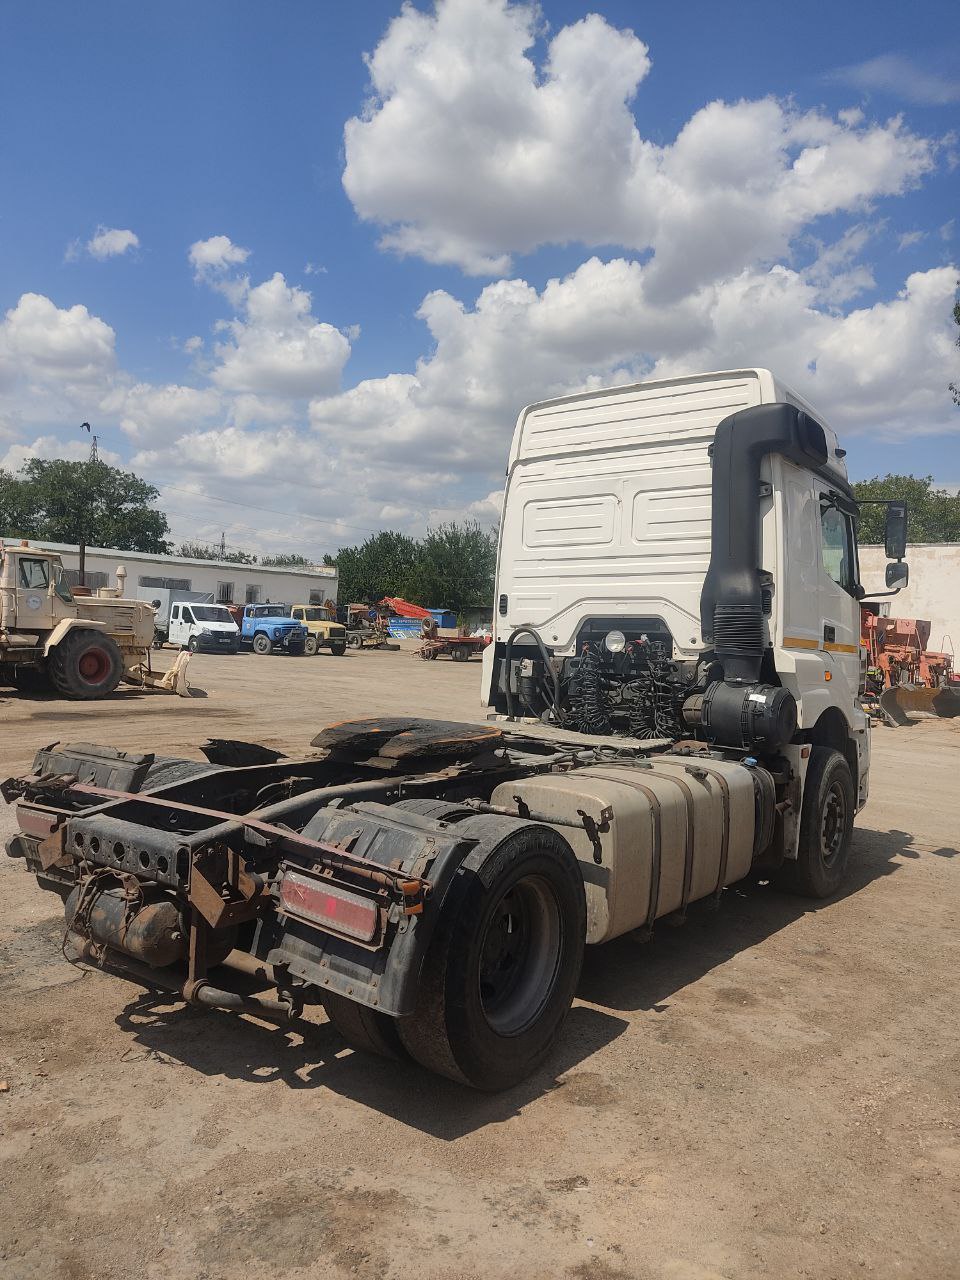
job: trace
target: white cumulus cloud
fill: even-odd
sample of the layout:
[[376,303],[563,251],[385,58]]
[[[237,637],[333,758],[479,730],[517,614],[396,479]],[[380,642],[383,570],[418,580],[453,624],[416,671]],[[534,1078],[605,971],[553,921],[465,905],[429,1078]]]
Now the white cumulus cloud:
[[551,39],[541,66],[528,54],[537,36],[537,9],[507,0],[438,0],[432,15],[405,4],[368,60],[372,94],[363,113],[346,123],[344,186],[360,216],[384,227],[383,245],[476,274],[505,274],[513,254],[548,244],[614,245],[655,255],[649,286],[663,297],[737,271],[754,261],[774,262],[803,227],[824,214],[863,210],[879,197],[902,193],[934,164],[935,145],[907,129],[899,119],[870,124],[851,111],[836,118],[773,100],[712,102],[695,113],[672,143],[661,147],[644,137],[633,104],[651,65],[647,47],[631,30],[617,30],[596,13],[561,29]]
[[350,353],[350,342],[342,332],[330,324],[319,321],[312,315],[310,293],[288,284],[281,273],[275,273],[272,278],[246,292],[241,316],[226,323],[223,330],[230,336],[216,347],[217,364],[212,373],[213,382],[222,390],[236,393],[265,394],[300,398],[331,393],[338,389],[342,370]]
[[223,271],[243,265],[250,256],[250,250],[234,244],[227,235],[217,235],[204,240],[198,240],[191,245],[188,251],[188,258],[198,277],[203,278],[210,273]]
[[140,442],[152,439],[176,439],[188,431],[199,427],[220,413],[222,405],[219,393],[213,388],[200,389],[174,384],[158,385],[139,382],[115,387],[101,401],[100,408],[103,413],[117,420],[120,427],[133,441]]
[[61,309],[45,295],[25,292],[14,307],[7,311],[0,328],[0,380],[5,369],[7,376],[40,377],[60,384],[95,381],[109,374],[115,366],[115,334],[111,327],[81,304]]
[[101,261],[113,257],[122,255],[133,249],[138,248],[140,244],[138,236],[130,229],[107,228],[101,225],[85,246],[88,253],[93,257]]

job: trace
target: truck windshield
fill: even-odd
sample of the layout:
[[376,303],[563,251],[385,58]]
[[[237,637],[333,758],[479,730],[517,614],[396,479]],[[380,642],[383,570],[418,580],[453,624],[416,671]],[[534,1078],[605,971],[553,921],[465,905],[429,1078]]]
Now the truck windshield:
[[330,617],[325,609],[318,607],[306,608],[299,611],[300,616],[306,621],[329,621]]
[[267,617],[285,617],[290,615],[290,607],[282,604],[269,604],[260,606],[250,612],[252,616]]
[[232,616],[225,607],[213,605],[194,605],[192,609],[196,622],[218,622],[222,623],[233,622]]

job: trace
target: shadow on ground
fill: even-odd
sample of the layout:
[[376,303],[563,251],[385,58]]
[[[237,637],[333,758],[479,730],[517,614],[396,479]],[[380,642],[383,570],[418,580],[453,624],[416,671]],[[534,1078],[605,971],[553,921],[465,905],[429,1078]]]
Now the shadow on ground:
[[673,927],[668,921],[659,922],[652,943],[640,945],[628,936],[596,948],[588,948],[578,995],[583,999],[612,1010],[629,1011],[657,1009],[669,997],[737,955],[776,934],[807,913],[829,907],[862,890],[873,881],[898,871],[897,857],[917,858],[921,854],[912,847],[914,836],[902,830],[880,831],[858,828],[854,832],[850,869],[843,891],[826,900],[805,899],[781,892],[770,883],[747,880],[727,888],[718,905],[711,899],[692,904],[682,927]]
[[496,1095],[484,1095],[432,1076],[426,1089],[424,1072],[418,1066],[382,1060],[348,1050],[330,1024],[302,1020],[290,1027],[277,1027],[223,1013],[199,1011],[170,1003],[170,997],[144,993],[128,1004],[116,1021],[132,1037],[131,1056],[139,1049],[167,1064],[185,1066],[213,1077],[227,1077],[265,1083],[281,1081],[293,1089],[324,1087],[440,1139],[453,1140],[489,1124],[501,1122],[544,1094],[563,1085],[563,1077],[625,1031],[629,1022],[604,1010],[628,1011],[656,1009],[672,994],[694,982],[741,951],[753,947],[807,913],[832,906],[899,868],[895,859],[919,857],[909,832],[861,829],[856,832],[853,864],[845,891],[824,903],[784,895],[767,883],[744,883],[726,891],[717,910],[702,902],[692,907],[683,929],[661,924],[653,941],[644,947],[626,938],[588,952],[578,996],[596,1007],[575,1006],[567,1019],[561,1041],[545,1068],[515,1089]]

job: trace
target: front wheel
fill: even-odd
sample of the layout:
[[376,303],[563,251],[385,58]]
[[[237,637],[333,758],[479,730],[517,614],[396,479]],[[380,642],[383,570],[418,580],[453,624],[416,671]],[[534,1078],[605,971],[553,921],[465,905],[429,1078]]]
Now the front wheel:
[[336,656],[344,656],[346,652],[346,642],[339,642],[335,643],[332,643],[330,647],[332,653]]
[[475,1088],[492,1091],[512,1087],[538,1068],[555,1044],[579,980],[585,940],[585,898],[580,868],[567,842],[548,828],[511,822],[493,825],[487,815],[460,823],[460,830],[486,844],[490,851],[473,871],[465,863],[456,888],[446,901],[423,966],[417,1010],[398,1022],[399,1035],[410,1055],[428,1069]]
[[195,654],[199,648],[198,638],[194,636],[189,638],[187,646],[188,651],[192,654]]
[[260,655],[267,655],[271,653],[272,649],[272,645],[270,640],[264,633],[258,633],[253,640],[253,648],[254,652]]
[[122,677],[124,667],[122,654],[118,645],[109,635],[86,629],[76,629],[69,632],[50,654],[47,665],[49,677],[57,692],[70,699],[91,700],[106,696],[116,689]]
[[855,806],[855,787],[849,764],[839,751],[814,745],[811,752],[804,785],[797,861],[785,861],[777,873],[777,885],[789,891],[813,898],[826,898],[838,891],[844,879],[849,862]]
[[309,635],[304,642],[303,652],[308,656],[315,656],[318,650],[318,644],[316,636],[312,635]]

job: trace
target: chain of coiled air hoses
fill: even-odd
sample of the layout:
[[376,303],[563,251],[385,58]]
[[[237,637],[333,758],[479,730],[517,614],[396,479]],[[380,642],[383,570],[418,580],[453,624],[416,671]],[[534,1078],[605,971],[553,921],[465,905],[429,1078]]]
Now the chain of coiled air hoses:
[[[683,736],[685,731],[678,712],[678,703],[683,692],[676,665],[666,655],[660,645],[645,643],[640,646],[638,667],[632,677],[622,681],[623,687],[631,689],[636,696],[629,713],[628,734],[639,739],[676,739]],[[578,669],[569,686],[569,710],[566,724],[588,734],[605,734],[611,732],[612,726],[606,688],[609,677],[604,669],[602,656],[597,646],[587,643],[582,649]]]

